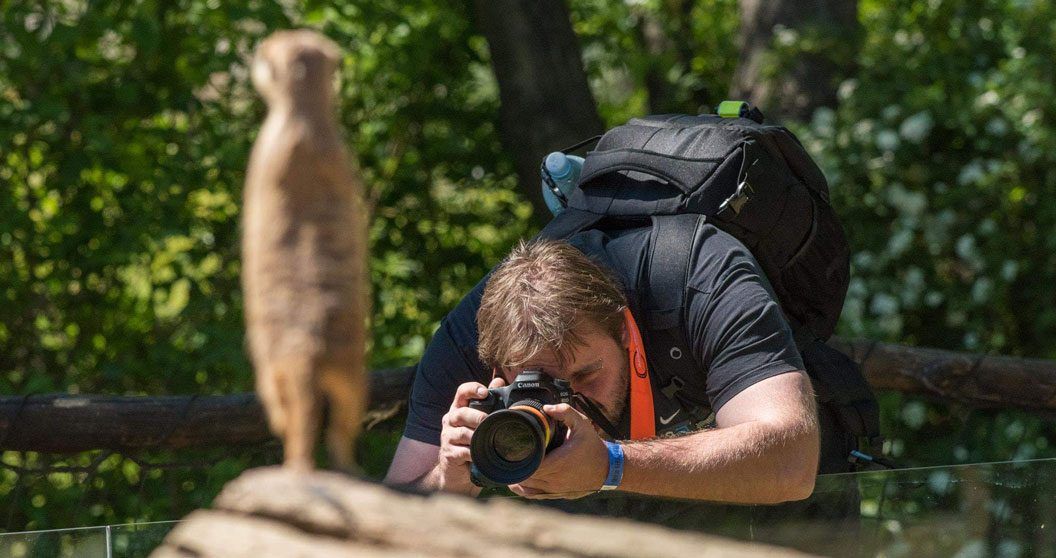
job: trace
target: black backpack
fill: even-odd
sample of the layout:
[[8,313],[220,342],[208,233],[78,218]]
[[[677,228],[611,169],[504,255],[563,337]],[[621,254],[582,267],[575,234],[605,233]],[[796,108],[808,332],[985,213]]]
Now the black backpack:
[[567,198],[567,208],[546,226],[538,237],[559,239],[593,228],[604,230],[651,225],[650,254],[644,295],[646,342],[656,348],[649,353],[650,369],[658,371],[665,396],[680,398],[686,407],[705,404],[701,376],[691,358],[683,332],[686,278],[699,232],[705,223],[713,224],[741,241],[759,261],[789,322],[821,403],[828,406],[848,435],[869,438],[874,447],[880,440],[876,400],[855,362],[824,343],[834,330],[843,305],[849,278],[849,248],[842,227],[830,204],[825,177],[792,133],[782,127],[763,124],[762,114],[744,104],[739,117],[659,115],[636,118],[605,133],[586,156],[579,183]]

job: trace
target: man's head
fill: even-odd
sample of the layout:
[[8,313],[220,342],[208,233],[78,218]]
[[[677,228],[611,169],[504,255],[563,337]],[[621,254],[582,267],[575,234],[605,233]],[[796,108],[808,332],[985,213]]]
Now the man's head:
[[523,369],[538,368],[552,377],[571,380],[573,389],[596,401],[610,420],[615,421],[623,408],[627,391],[628,367],[623,313],[628,304],[618,281],[609,272],[566,242],[545,240],[519,244],[495,270],[487,283],[477,315],[479,335],[478,349],[481,360],[494,369],[509,382]]

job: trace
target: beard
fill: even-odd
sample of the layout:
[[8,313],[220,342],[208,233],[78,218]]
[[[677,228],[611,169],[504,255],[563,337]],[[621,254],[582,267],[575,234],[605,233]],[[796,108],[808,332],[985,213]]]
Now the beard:
[[614,425],[618,424],[622,414],[626,406],[629,395],[629,362],[625,360],[621,360],[622,365],[618,371],[617,380],[613,385],[611,392],[604,394],[602,400],[595,401],[601,409],[604,416]]

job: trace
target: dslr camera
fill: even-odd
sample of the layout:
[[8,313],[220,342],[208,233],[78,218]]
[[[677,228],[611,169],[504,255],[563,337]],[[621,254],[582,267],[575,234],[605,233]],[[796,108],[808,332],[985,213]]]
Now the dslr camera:
[[470,448],[472,461],[470,480],[479,487],[493,487],[518,483],[530,477],[538,468],[546,453],[560,446],[567,436],[567,427],[543,412],[543,406],[571,402],[574,394],[568,381],[553,378],[537,370],[525,370],[520,373],[509,386],[489,389],[486,399],[471,401],[468,407],[481,410],[488,414],[473,434]]

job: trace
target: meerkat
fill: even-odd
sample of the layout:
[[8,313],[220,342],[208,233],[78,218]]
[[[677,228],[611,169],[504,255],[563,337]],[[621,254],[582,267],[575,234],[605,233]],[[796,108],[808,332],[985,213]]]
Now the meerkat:
[[319,434],[325,405],[329,414],[326,441],[332,464],[348,471],[354,464],[354,444],[365,409],[368,385],[365,369],[366,319],[369,314],[367,262],[367,219],[362,181],[347,156],[334,115],[333,77],[340,57],[337,45],[311,30],[276,32],[259,45],[252,66],[252,81],[268,105],[268,114],[251,153],[245,184],[242,229],[243,282],[248,348],[256,375],[256,385],[271,428],[284,442],[284,465],[301,471],[314,468],[313,450]]

